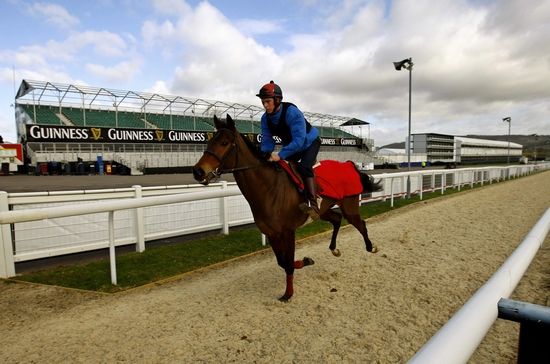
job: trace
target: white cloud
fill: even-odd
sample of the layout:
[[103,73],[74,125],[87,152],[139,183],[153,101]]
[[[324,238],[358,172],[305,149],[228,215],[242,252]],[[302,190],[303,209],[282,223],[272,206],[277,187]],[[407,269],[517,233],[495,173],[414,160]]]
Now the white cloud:
[[283,27],[280,22],[275,20],[257,19],[240,19],[235,22],[236,28],[241,32],[246,35],[251,36],[262,35],[275,33],[279,33],[283,31]]
[[160,44],[166,46],[170,40],[175,38],[176,34],[176,30],[173,23],[169,20],[165,20],[165,21],[159,24],[153,21],[146,20],[141,28],[141,32],[145,45],[149,47],[156,46]]
[[[45,80],[56,82],[72,82],[83,76],[78,73],[71,77],[71,70],[76,69],[80,71],[87,70],[91,75],[99,77],[103,80],[118,81],[127,81],[139,73],[142,62],[141,58],[136,54],[134,50],[129,48],[125,40],[117,34],[106,31],[87,31],[78,33],[72,33],[64,40],[50,40],[42,44],[35,44],[22,46],[15,50],[0,50],[0,68],[3,64],[7,70],[8,65],[15,68],[18,80],[22,79]],[[117,59],[118,63],[113,66],[113,59]],[[89,58],[95,60],[95,62],[89,62]],[[89,65],[83,68],[85,64]]]
[[[550,43],[543,39],[550,39],[550,29],[546,25],[550,11],[546,10],[545,16],[538,14],[539,23],[516,21],[518,28],[501,31],[498,24],[492,24],[489,31],[486,27],[491,9],[482,6],[474,7],[468,2],[444,1],[435,3],[430,1],[395,1],[388,17],[376,3],[356,8],[354,16],[347,26],[335,28],[325,34],[300,34],[292,37],[293,50],[284,56],[284,70],[280,83],[303,105],[312,110],[359,117],[376,123],[372,128],[375,134],[392,120],[402,122],[397,134],[406,135],[408,100],[408,72],[396,72],[390,62],[412,57],[415,63],[413,74],[413,132],[430,131],[465,134],[473,130],[499,132],[501,115],[512,113],[527,102],[529,106],[550,98],[550,83],[541,81],[550,78]],[[529,44],[531,49],[545,49],[543,59],[534,59],[533,55],[541,52],[527,52],[518,55],[517,48],[526,49],[525,44]],[[532,130],[529,121],[517,119],[517,130]],[[540,129],[545,121],[541,113],[536,124]],[[379,135],[387,141],[387,135]],[[532,32],[533,27],[540,31]]]
[[260,45],[253,38],[244,36],[222,13],[207,2],[202,2],[179,18],[175,23],[168,22],[158,23],[151,21],[146,22],[142,28],[142,33],[148,44],[162,43],[171,44],[173,48],[181,48],[180,57],[180,65],[176,67],[172,84],[172,93],[200,97],[228,99],[243,99],[253,102],[258,80],[269,81],[274,75],[279,73],[282,63],[281,59],[271,48]]
[[64,45],[67,49],[68,52],[76,52],[87,46],[91,46],[96,55],[100,57],[104,56],[113,57],[120,57],[125,55],[128,50],[127,45],[123,38],[118,34],[107,31],[84,31],[86,32],[77,33],[70,35],[64,43]]
[[176,17],[180,16],[184,16],[190,12],[191,8],[186,1],[182,0],[152,0],[152,5],[155,12],[162,15],[174,16]]
[[37,18],[42,19],[47,23],[53,25],[58,28],[63,29],[68,29],[73,27],[79,24],[79,19],[68,12],[63,6],[56,4],[46,3],[41,2],[37,3],[29,4],[28,9],[29,13]]
[[[288,33],[280,32],[284,20],[244,19],[231,21],[208,2],[203,2],[192,8],[187,7],[171,20],[149,20],[142,28],[142,35],[147,45],[164,47],[163,54],[173,49],[180,59],[174,71],[171,93],[229,101],[256,103],[254,95],[263,83],[273,79],[282,86],[287,100],[295,101],[304,110],[356,117],[373,122],[372,131],[387,143],[391,137],[403,140],[407,130],[408,91],[408,72],[396,72],[391,62],[412,57],[415,64],[413,72],[413,132],[434,131],[461,134],[484,129],[499,132],[501,113],[507,114],[527,104],[534,105],[550,97],[550,83],[540,81],[549,78],[550,31],[550,7],[539,0],[527,9],[517,1],[473,4],[468,0],[418,1],[372,1],[349,0],[329,3],[322,8],[310,1],[302,1],[312,11],[317,10],[318,19],[311,21],[323,30],[312,33],[292,33],[286,40],[289,50],[279,52],[258,42],[254,37],[261,34],[260,30],[280,36]],[[507,17],[513,18],[507,22],[502,21]],[[523,128],[530,129],[526,122]]]
[[[520,0],[486,1],[456,0],[429,1],[337,0],[328,1],[304,0],[284,11],[271,10],[268,21],[264,15],[253,18],[245,11],[232,20],[207,1],[189,3],[182,0],[152,0],[150,14],[142,14],[141,34],[90,30],[41,43],[0,50],[0,75],[8,74],[12,64],[21,72],[57,81],[53,76],[70,80],[73,73],[93,84],[95,78],[116,84],[136,82],[128,87],[156,92],[227,101],[259,104],[254,95],[262,84],[273,79],[282,86],[286,99],[297,103],[303,110],[355,117],[372,122],[371,131],[377,145],[404,140],[407,128],[408,96],[408,71],[394,71],[392,62],[411,57],[415,64],[413,72],[412,123],[413,132],[505,134],[501,119],[509,114],[513,119],[512,133],[543,133],[547,131],[550,91],[550,27],[550,2],[541,0],[531,0],[528,6]],[[300,29],[312,29],[307,33],[295,29],[296,22],[300,22]],[[261,43],[268,37],[272,47]],[[276,49],[276,44],[284,44],[284,49]],[[84,68],[84,76],[76,73]]]
[[89,49],[95,59],[118,57],[128,57],[131,53],[127,46],[123,38],[116,34],[105,31],[87,31],[80,33],[73,33],[66,39],[62,41],[50,40],[42,44],[37,44],[22,46],[15,50],[0,50],[0,62],[5,63],[10,63],[17,68],[33,68],[37,69],[63,67],[89,54]]
[[146,90],[145,91],[150,93],[154,93],[164,95],[169,95],[170,93],[170,88],[165,81],[161,80],[157,80],[153,85],[153,86]]
[[139,60],[134,60],[132,61],[123,61],[111,66],[107,66],[98,64],[88,63],[85,65],[85,69],[92,74],[97,77],[101,79],[105,82],[114,83],[123,83],[128,81],[134,78],[140,71],[142,62]]

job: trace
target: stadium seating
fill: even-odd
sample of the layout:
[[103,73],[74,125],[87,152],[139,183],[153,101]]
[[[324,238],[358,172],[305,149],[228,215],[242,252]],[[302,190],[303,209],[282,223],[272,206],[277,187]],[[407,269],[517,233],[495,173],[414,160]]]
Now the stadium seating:
[[147,128],[145,121],[142,114],[134,112],[119,112],[116,116],[116,126],[124,128]]
[[[97,110],[66,107],[62,109],[62,114],[75,125],[80,126],[110,127],[133,128],[148,128],[155,127],[166,130],[181,130],[212,131],[214,128],[212,117],[195,117],[191,115],[176,115],[149,113],[145,114],[137,112],[119,111],[118,114],[114,111]],[[55,112],[59,112],[58,108],[49,106],[36,106],[36,122],[40,124],[57,125],[62,125],[62,122]],[[239,132],[246,133],[260,133],[261,129],[260,122],[256,120],[249,120],[235,119],[236,126]],[[356,138],[353,135],[337,128],[317,126],[321,137],[332,138]],[[22,106],[29,116],[34,120],[33,106]]]
[[339,129],[328,127],[324,127],[316,126],[319,131],[321,137],[334,138],[355,138],[355,136],[344,131]]
[[252,121],[240,120],[236,119],[235,122],[237,130],[242,133],[260,133],[261,129],[260,123],[256,121]]
[[115,113],[111,111],[91,110],[80,109],[70,108],[66,108],[62,109],[63,116],[64,115],[76,125],[83,126],[110,127],[115,126]]
[[52,107],[48,106],[37,106],[34,108],[31,106],[23,106],[23,108],[32,120],[38,124],[55,125],[62,125],[60,118],[56,114],[56,112],[59,112],[59,108]]

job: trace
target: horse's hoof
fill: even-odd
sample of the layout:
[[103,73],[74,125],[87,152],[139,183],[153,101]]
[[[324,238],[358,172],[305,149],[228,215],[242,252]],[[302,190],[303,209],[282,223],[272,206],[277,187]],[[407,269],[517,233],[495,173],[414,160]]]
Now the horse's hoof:
[[371,251],[369,252],[373,254],[374,254],[378,252],[379,251],[378,247],[373,245],[373,247]]
[[304,266],[313,265],[315,263],[313,259],[308,257],[304,257],[303,260]]
[[340,257],[341,255],[341,253],[339,249],[333,249],[335,250],[331,250],[332,254],[337,257]]
[[291,296],[287,296],[286,294],[282,296],[279,299],[279,301],[284,303],[288,303],[289,299],[290,301]]

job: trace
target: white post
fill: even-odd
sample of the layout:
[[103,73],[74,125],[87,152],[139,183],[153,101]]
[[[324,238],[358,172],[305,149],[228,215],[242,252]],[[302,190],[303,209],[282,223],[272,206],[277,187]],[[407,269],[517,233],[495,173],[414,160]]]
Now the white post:
[[117,285],[116,259],[115,244],[114,218],[114,211],[109,211],[108,214],[109,241],[109,247],[110,265],[111,281],[113,285]]
[[265,236],[262,232],[261,236],[262,246],[266,246],[266,234]]
[[395,179],[390,177],[390,181],[391,185],[390,188],[391,202],[390,206],[392,207],[394,206],[394,202],[393,185],[394,183],[393,182],[394,180]]
[[[134,219],[136,230],[136,240],[137,238],[136,247],[136,252],[140,253],[145,251],[144,230],[144,217],[143,208],[136,208],[135,211],[135,221]],[[137,199],[142,198],[142,186],[138,185],[131,186],[134,188],[135,193],[134,197]]]
[[444,194],[446,182],[446,175],[444,171],[441,176],[441,194]]
[[[225,197],[221,197],[220,200],[220,214],[222,226],[222,232],[225,236],[229,234],[229,226],[227,206]],[[227,181],[222,181],[221,184],[221,189],[223,190],[227,189]]]
[[408,177],[403,176],[402,179],[402,186],[407,187],[402,189],[405,190],[406,190],[407,194],[404,194],[401,199],[410,198],[410,175],[406,176]]
[[[13,243],[11,233],[11,224],[0,224],[0,278],[7,278],[15,276],[15,266],[13,254]],[[8,198],[8,193],[4,191],[0,191],[0,212],[5,212],[9,211]]]
[[458,186],[458,191],[462,190],[461,189],[461,173],[460,171],[456,171],[455,174],[456,177],[458,182],[457,184]]
[[423,175],[421,174],[419,174],[419,195],[421,201],[423,198]]

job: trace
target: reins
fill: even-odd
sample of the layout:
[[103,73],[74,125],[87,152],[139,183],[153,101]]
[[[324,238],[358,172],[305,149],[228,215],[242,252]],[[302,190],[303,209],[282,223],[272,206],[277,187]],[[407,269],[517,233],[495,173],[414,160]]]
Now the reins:
[[[215,178],[219,178],[222,174],[227,173],[231,173],[244,170],[255,168],[261,165],[261,162],[253,165],[242,166],[238,166],[238,146],[236,142],[238,136],[233,131],[227,128],[218,130],[228,130],[232,134],[234,139],[230,149],[220,158],[213,152],[207,149],[203,153],[213,156],[220,163],[218,167],[213,171],[209,173]],[[232,152],[235,152],[235,163],[236,167],[232,168],[224,168],[224,165]]]

